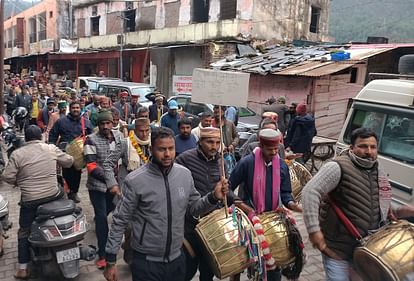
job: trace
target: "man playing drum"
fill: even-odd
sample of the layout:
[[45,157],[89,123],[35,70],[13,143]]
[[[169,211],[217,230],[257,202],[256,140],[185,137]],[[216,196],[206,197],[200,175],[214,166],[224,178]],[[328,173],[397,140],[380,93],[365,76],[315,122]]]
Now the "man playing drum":
[[[219,154],[220,142],[220,132],[219,128],[208,127],[200,129],[198,147],[187,151],[179,155],[175,162],[182,165],[190,170],[194,181],[195,187],[199,193],[203,196],[214,189],[216,185],[220,183],[221,174],[220,169],[221,159]],[[199,267],[200,273],[199,281],[212,281],[214,277],[214,273],[208,262],[208,258],[202,253],[202,246],[196,236],[194,228],[198,221],[187,213],[185,225],[185,237],[190,245],[191,249],[188,249],[188,244],[186,244],[187,256],[187,273],[186,280],[191,280]],[[228,202],[230,206],[233,200],[232,196],[228,196]],[[190,253],[192,249],[194,253]]]
[[[236,205],[251,216],[254,213],[261,214],[264,212],[273,211],[281,207],[281,203],[288,208],[295,211],[301,212],[301,208],[294,200],[291,194],[291,187],[290,176],[288,167],[283,160],[278,157],[278,149],[282,134],[278,131],[270,129],[264,129],[259,132],[259,147],[255,149],[253,153],[241,159],[233,171],[229,179],[230,189],[235,190],[240,184],[239,196],[245,203],[240,203],[236,202]],[[281,275],[279,270],[272,270],[267,272],[267,277],[269,281],[281,280]]]
[[[323,261],[326,275],[328,281],[347,281],[351,278],[358,278],[353,268],[352,260],[354,250],[360,244],[355,237],[350,233],[334,211],[332,201],[339,208],[357,229],[363,238],[382,226],[389,215],[391,204],[391,187],[386,175],[379,166],[377,160],[377,135],[372,130],[364,128],[358,128],[351,133],[351,144],[349,150],[339,156],[335,160],[324,165],[314,177],[308,182],[303,191],[302,196],[304,211],[304,219],[311,243],[322,252]],[[414,215],[414,208],[405,206],[394,211],[395,215],[400,218]]]
[[125,179],[122,198],[118,204],[113,216],[113,220],[106,247],[107,266],[104,273],[105,278],[109,281],[119,281],[115,264],[116,260],[116,255],[121,245],[124,232],[129,223],[132,227],[132,235],[131,246],[134,251],[134,255],[131,267],[133,281],[163,281],[172,280],[183,281],[185,277],[185,257],[181,250],[184,237],[184,220],[187,209],[194,216],[200,216],[213,210],[219,201],[223,199],[228,189],[227,181],[223,178],[214,190],[201,197],[199,193],[195,188],[191,173],[188,169],[174,162],[175,156],[175,144],[173,131],[167,128],[160,127],[151,132],[151,146],[152,158],[147,164],[132,172]]

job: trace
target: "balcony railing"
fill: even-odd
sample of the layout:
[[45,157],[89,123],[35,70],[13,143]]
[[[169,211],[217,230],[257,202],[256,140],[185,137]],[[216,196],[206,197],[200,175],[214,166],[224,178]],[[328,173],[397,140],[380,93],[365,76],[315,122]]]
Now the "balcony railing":
[[30,33],[32,34],[29,34],[29,42],[32,43],[37,42],[37,36],[36,35],[38,34],[34,33]]

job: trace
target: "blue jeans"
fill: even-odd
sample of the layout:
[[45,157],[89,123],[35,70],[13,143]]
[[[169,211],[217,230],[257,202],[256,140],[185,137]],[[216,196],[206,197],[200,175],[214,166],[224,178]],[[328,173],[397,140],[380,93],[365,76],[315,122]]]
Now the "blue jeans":
[[21,264],[25,264],[29,263],[31,258],[30,255],[30,244],[28,240],[30,233],[30,229],[32,224],[35,219],[38,205],[32,206],[21,206],[20,211],[19,220],[18,241],[18,262]]
[[350,273],[351,263],[345,260],[339,260],[333,259],[323,254],[322,253],[323,263],[324,267],[327,281],[350,281]]
[[112,202],[114,197],[115,196],[108,191],[106,193],[98,191],[93,190],[89,190],[89,194],[90,200],[93,206],[95,215],[95,228],[98,244],[98,254],[100,258],[105,257],[105,248],[108,236],[109,229],[108,224],[107,217],[111,211],[113,211],[115,207]]

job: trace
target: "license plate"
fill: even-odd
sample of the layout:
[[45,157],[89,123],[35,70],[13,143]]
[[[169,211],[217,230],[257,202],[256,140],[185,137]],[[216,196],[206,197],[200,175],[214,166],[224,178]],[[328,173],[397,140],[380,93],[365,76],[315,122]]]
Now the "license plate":
[[57,252],[56,253],[57,262],[58,264],[66,262],[75,260],[80,259],[80,251],[78,247],[76,248],[74,248],[61,251]]

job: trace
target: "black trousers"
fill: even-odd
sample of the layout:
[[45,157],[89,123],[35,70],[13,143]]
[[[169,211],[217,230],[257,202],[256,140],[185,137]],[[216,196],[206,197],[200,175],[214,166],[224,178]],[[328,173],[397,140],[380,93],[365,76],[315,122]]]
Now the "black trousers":
[[202,253],[202,246],[196,236],[196,234],[188,235],[187,233],[186,238],[191,245],[196,255],[195,257],[191,257],[185,249],[186,259],[186,274],[185,281],[191,281],[196,273],[198,268],[200,272],[199,281],[213,281],[214,274],[210,266],[205,254]]
[[163,262],[159,262],[149,261],[146,259],[146,255],[135,252],[131,266],[132,276],[132,281],[184,281],[186,269],[185,256],[183,252],[179,257],[172,261],[167,263]]
[[78,192],[81,179],[81,171],[76,169],[73,166],[69,168],[63,168],[62,171],[63,177],[67,183],[71,193],[76,193]]

